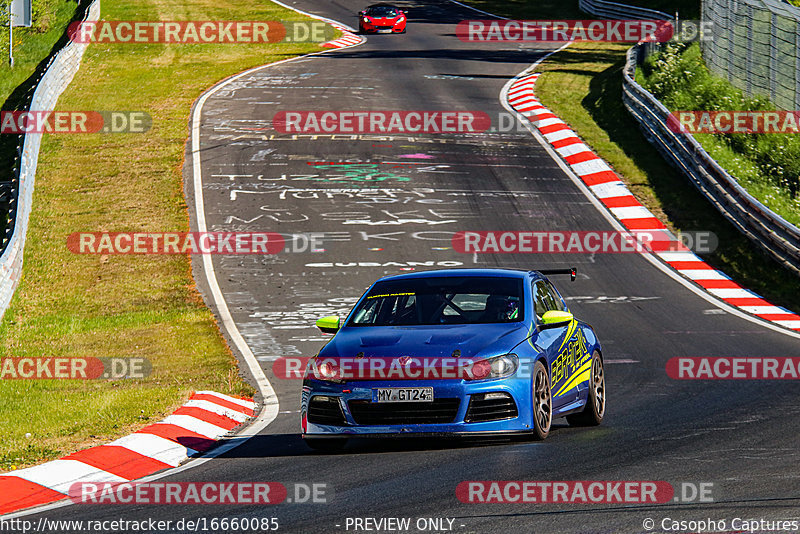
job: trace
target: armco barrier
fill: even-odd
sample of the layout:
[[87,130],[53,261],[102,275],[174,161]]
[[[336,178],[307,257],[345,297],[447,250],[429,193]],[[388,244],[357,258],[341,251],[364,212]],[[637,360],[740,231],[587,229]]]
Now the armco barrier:
[[[43,133],[26,133],[20,158],[17,190],[9,216],[13,223],[11,234],[0,258],[0,318],[8,307],[21,275],[25,240],[31,208],[35,177],[42,137]],[[88,45],[69,42],[53,59],[35,89],[30,106],[30,111],[45,111],[54,109],[59,97],[72,80],[79,67],[83,55]],[[84,19],[90,21],[99,20],[100,10],[100,0],[95,0],[90,6]]]
[[[741,187],[733,177],[711,158],[691,134],[672,132],[667,125],[668,110],[650,93],[634,81],[637,61],[645,54],[653,50],[653,43],[644,43],[629,49],[623,76],[623,103],[637,121],[648,140],[659,150],[666,159],[687,175],[698,190],[730,221],[743,233],[783,265],[791,270],[800,273],[800,230],[770,210]],[[669,20],[671,16],[663,12],[601,0],[579,0],[579,9],[597,16],[616,19],[650,19]]]
[[650,142],[661,152],[664,157],[687,175],[698,190],[731,222],[742,232],[787,268],[800,274],[800,230],[770,210],[739,185],[736,180],[713,159],[707,153],[690,133],[674,133],[667,125],[668,109],[634,80],[637,61],[641,46],[637,45],[628,51],[626,64],[623,74],[623,103],[636,120]]
[[603,17],[609,19],[629,20],[634,19],[657,20],[672,20],[675,16],[660,11],[600,0],[579,0],[579,9],[585,12],[599,17]]

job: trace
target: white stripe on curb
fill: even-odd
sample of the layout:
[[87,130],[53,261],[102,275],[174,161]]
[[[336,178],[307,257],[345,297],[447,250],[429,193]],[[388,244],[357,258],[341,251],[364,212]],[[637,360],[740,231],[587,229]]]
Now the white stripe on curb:
[[183,446],[175,442],[153,434],[143,433],[135,433],[119,439],[108,444],[110,446],[117,446],[122,447],[142,455],[175,467],[192,455],[197,453],[195,450]]
[[169,424],[177,426],[204,436],[210,439],[215,440],[228,433],[228,430],[191,416],[185,415],[171,415],[156,424]]
[[83,481],[92,482],[126,482],[126,479],[76,460],[59,459],[41,465],[12,472],[11,476],[18,477],[67,495],[70,487],[74,483]]
[[226,417],[240,423],[249,419],[249,417],[245,414],[205,400],[189,400],[184,405],[184,407],[193,408],[197,408],[219,415]]
[[212,391],[197,391],[196,394],[201,394],[213,396],[225,401],[236,404],[249,409],[254,409],[258,405],[254,402],[248,400],[240,399]]

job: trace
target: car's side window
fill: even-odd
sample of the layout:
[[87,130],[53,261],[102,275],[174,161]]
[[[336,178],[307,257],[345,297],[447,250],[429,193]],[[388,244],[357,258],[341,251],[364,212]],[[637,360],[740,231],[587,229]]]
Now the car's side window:
[[552,283],[548,281],[547,284],[549,291],[553,297],[553,299],[556,305],[556,310],[563,311],[567,311],[567,308],[563,299],[558,290],[554,287]]
[[561,309],[560,304],[556,302],[556,300],[544,281],[539,280],[535,282],[533,289],[534,305],[537,322],[541,324],[543,315],[548,311]]
[[541,323],[542,316],[548,311],[566,311],[567,309],[560,295],[552,284],[549,281],[539,280],[534,283],[533,290],[534,306],[538,324]]

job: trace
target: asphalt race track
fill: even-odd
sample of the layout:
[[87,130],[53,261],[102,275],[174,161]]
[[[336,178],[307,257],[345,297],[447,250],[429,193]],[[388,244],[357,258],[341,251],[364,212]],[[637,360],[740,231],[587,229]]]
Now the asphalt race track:
[[[659,533],[662,519],[791,519],[800,516],[800,395],[794,381],[674,381],[664,372],[667,359],[677,356],[800,356],[798,339],[731,315],[681,285],[639,255],[460,254],[452,249],[451,233],[466,230],[613,230],[609,222],[528,132],[398,136],[290,136],[273,130],[272,116],[286,110],[441,110],[482,111],[495,118],[504,110],[499,97],[505,84],[548,51],[531,46],[465,43],[454,37],[459,20],[486,17],[444,0],[397,3],[410,11],[408,34],[370,36],[365,44],[252,71],[208,96],[201,117],[200,139],[205,217],[210,231],[267,231],[291,234],[324,233],[316,249],[298,239],[289,248],[299,249],[270,256],[213,256],[217,280],[237,327],[269,378],[279,400],[279,416],[259,435],[222,456],[166,478],[161,481],[277,481],[289,487],[295,482],[328,484],[328,503],[285,503],[272,506],[69,506],[38,514],[64,519],[278,517],[281,533],[347,532],[347,517],[454,518],[452,531],[465,533],[644,532],[643,521],[652,517]],[[272,363],[281,356],[312,356],[326,340],[312,325],[320,315],[345,314],[364,289],[379,276],[438,266],[548,268],[575,265],[579,271],[578,281],[556,280],[575,314],[592,324],[603,342],[609,403],[604,425],[590,429],[570,428],[560,419],[546,441],[352,441],[341,454],[314,453],[301,441],[298,414],[301,382],[273,377]],[[663,480],[672,484],[712,482],[714,503],[673,503],[657,505],[512,504],[463,504],[456,497],[456,486],[464,480]],[[355,13],[365,5],[355,0],[300,0],[289,5],[355,26]],[[187,203],[194,207],[191,160],[187,151],[186,183]],[[195,260],[195,274],[205,295],[201,260]]]

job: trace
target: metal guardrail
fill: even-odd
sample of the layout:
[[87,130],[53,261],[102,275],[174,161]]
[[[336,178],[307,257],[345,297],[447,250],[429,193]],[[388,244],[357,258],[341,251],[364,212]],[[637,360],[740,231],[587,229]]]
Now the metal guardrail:
[[[42,133],[26,133],[19,158],[19,172],[15,183],[17,191],[12,191],[13,198],[9,215],[14,224],[7,231],[8,241],[0,257],[0,318],[9,306],[21,274],[25,241],[32,204],[33,191],[42,137]],[[70,42],[55,55],[35,89],[29,108],[30,111],[49,111],[54,109],[59,97],[70,83],[78,70],[82,57],[88,45]],[[100,0],[94,0],[87,11],[84,21],[95,21],[100,19]]]
[[667,160],[687,175],[698,190],[731,222],[743,233],[787,268],[800,274],[800,230],[770,210],[739,185],[736,180],[713,159],[707,153],[690,133],[675,133],[666,125],[670,111],[651,94],[635,81],[635,70],[641,46],[637,45],[628,51],[626,65],[623,71],[623,101],[625,106],[638,122],[645,135]]
[[[751,195],[707,153],[690,133],[675,133],[666,125],[670,111],[650,93],[635,82],[635,68],[640,59],[659,46],[653,43],[642,43],[628,50],[626,65],[623,74],[623,103],[637,121],[645,136],[667,160],[689,177],[694,186],[739,230],[787,268],[800,274],[800,230],[769,209]],[[579,0],[579,9],[594,15],[608,18],[669,20],[673,17],[662,12],[601,0]],[[732,22],[739,6],[752,10],[752,6],[759,5],[774,11],[772,18],[789,16],[800,10],[784,4],[780,7],[775,0],[703,0],[703,14],[705,19],[710,11],[719,16],[726,13]],[[797,66],[787,72],[800,81],[800,48],[793,47],[792,63]],[[754,65],[751,48],[746,61],[742,60],[737,68]],[[773,51],[763,56],[772,64],[777,64]],[[797,42],[800,46],[800,25],[798,25]],[[775,45],[774,30],[768,34]],[[741,21],[742,15],[736,15],[736,20]]]
[[593,15],[610,19],[621,20],[641,19],[648,20],[673,20],[675,16],[660,11],[601,0],[579,0],[579,9],[585,12]]
[[[603,0],[579,0],[579,9],[583,12],[608,19],[621,20],[667,20],[677,22],[678,14],[669,14],[660,11]],[[655,41],[651,41],[644,44],[647,49],[648,54],[654,52],[659,49],[661,44]]]

